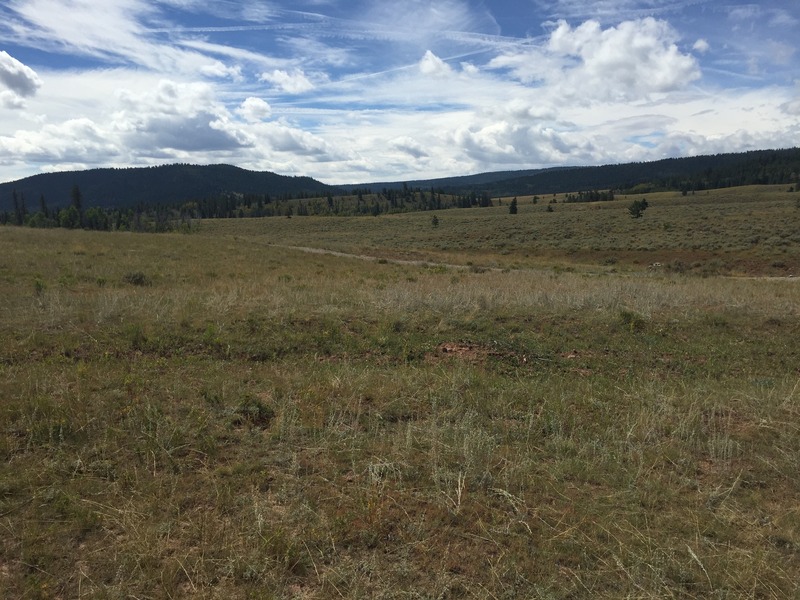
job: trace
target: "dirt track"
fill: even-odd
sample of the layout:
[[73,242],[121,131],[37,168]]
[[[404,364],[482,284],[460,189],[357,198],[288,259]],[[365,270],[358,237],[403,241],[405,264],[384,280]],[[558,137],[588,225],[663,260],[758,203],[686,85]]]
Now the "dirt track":
[[[367,261],[378,262],[382,261],[393,264],[432,267],[441,267],[460,270],[480,269],[482,271],[500,272],[507,269],[496,267],[488,267],[468,265],[461,265],[452,263],[434,262],[430,261],[379,257],[369,255],[349,253],[327,249],[302,246],[271,244],[272,246],[314,254],[320,254]],[[773,281],[800,281],[800,277],[789,276],[755,276],[739,275],[733,276],[729,275],[724,277],[739,279]],[[515,268],[514,271],[535,271],[544,269],[529,268]]]

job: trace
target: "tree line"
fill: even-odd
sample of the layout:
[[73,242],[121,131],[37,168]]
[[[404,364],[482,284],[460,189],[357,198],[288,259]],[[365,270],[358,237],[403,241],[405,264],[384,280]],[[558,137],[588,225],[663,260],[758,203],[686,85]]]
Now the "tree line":
[[494,204],[487,192],[472,191],[461,194],[448,194],[436,189],[423,190],[405,185],[400,189],[384,188],[376,193],[369,188],[353,189],[350,194],[334,195],[329,192],[323,196],[314,197],[307,193],[271,195],[267,194],[226,192],[195,200],[161,204],[140,203],[132,207],[106,207],[93,204],[87,208],[79,185],[72,185],[70,205],[63,207],[50,207],[42,193],[35,210],[30,209],[24,195],[12,189],[11,211],[0,211],[0,225],[7,224],[40,228],[58,228],[112,231],[159,232],[191,229],[193,221],[200,219],[317,216],[360,216],[455,208],[489,207]]
[[190,227],[190,220],[181,211],[169,206],[158,206],[141,204],[130,208],[108,208],[97,206],[84,207],[83,197],[79,187],[76,185],[72,187],[70,204],[62,208],[48,206],[44,195],[40,195],[37,210],[29,210],[24,194],[12,191],[12,209],[8,211],[0,211],[0,225],[8,224],[38,228],[52,228],[83,229],[107,231],[161,232]]

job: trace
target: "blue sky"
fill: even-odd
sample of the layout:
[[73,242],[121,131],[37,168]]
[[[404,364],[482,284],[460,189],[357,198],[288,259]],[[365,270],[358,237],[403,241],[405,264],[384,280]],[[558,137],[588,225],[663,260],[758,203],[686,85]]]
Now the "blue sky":
[[800,4],[795,0],[755,2],[709,0],[376,0],[211,1],[207,0],[4,0],[0,5],[0,182],[43,172],[101,167],[145,166],[169,163],[224,163],[290,175],[308,175],[332,184],[439,177],[496,170],[603,164],[765,148],[792,147],[800,143]]

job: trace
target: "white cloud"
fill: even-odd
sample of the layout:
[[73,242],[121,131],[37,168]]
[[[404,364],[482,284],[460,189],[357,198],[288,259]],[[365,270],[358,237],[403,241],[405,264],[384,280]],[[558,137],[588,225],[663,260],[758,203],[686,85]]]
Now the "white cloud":
[[72,0],[68,2],[57,0],[12,0],[15,11],[25,21],[30,41],[46,46],[61,46],[88,55],[112,56],[129,55],[145,46],[141,40],[145,32],[135,17],[152,14],[153,10],[140,0],[118,0],[101,4],[90,0]]
[[775,9],[771,11],[771,17],[769,23],[770,27],[796,27],[798,24],[798,19],[787,11],[783,9]]
[[746,22],[751,22],[761,15],[761,8],[756,4],[748,4],[744,5],[731,7],[728,13],[728,18],[733,21]]
[[440,76],[452,74],[452,69],[445,62],[428,50],[420,62],[419,65],[420,72],[424,75],[431,76]]
[[767,51],[765,57],[766,60],[771,60],[774,64],[783,65],[788,65],[792,63],[796,50],[795,46],[788,43],[774,40],[768,40],[765,45]]
[[300,94],[314,89],[314,85],[300,69],[296,69],[290,73],[284,70],[276,69],[271,72],[266,72],[261,74],[260,79],[271,84],[281,90],[291,94]]
[[238,65],[229,66],[219,61],[214,61],[206,65],[200,67],[200,73],[205,76],[219,78],[229,78],[236,82],[243,82],[242,67]]
[[7,91],[2,93],[2,103],[8,108],[20,108],[24,105],[20,98],[33,96],[41,86],[41,81],[35,71],[4,51],[0,51],[0,83],[7,87]]
[[361,20],[361,27],[373,37],[388,37],[420,46],[430,47],[432,41],[437,40],[454,32],[474,32],[499,33],[499,27],[487,10],[474,8],[462,0],[438,0],[434,3],[427,0],[407,0],[400,2],[393,0],[375,0],[368,3],[369,8]]
[[151,21],[160,19],[158,3],[141,0],[114,0],[100,3],[92,0],[9,0],[20,21],[11,26],[28,45],[59,54],[66,53],[88,57],[117,65],[135,65],[175,76],[182,74],[237,78],[238,66],[227,66],[203,54],[185,49],[180,45],[161,41],[157,31],[151,29]]
[[710,48],[710,45],[707,40],[701,38],[696,41],[693,46],[694,50],[702,54],[708,52]]
[[261,98],[253,97],[247,97],[236,111],[247,121],[250,122],[256,122],[261,121],[271,116],[272,110],[269,104]]
[[476,66],[469,62],[461,62],[461,68],[463,73],[469,76],[474,76],[480,74],[480,69]]
[[136,151],[141,156],[147,156],[153,149],[157,155],[161,155],[164,151],[175,150],[190,152],[212,152],[224,150],[232,150],[250,144],[250,140],[235,129],[226,127],[227,122],[219,119],[213,113],[199,112],[190,116],[182,117],[150,115],[140,120],[131,131],[122,136],[126,146]]
[[678,35],[667,22],[649,18],[622,22],[617,26],[603,29],[597,21],[587,21],[574,29],[565,21],[560,21],[545,45],[505,53],[489,62],[489,66],[498,69],[508,69],[523,82],[545,86],[548,91],[572,102],[587,104],[608,101],[633,101],[645,99],[651,94],[677,91],[700,77],[699,65],[692,56],[680,52],[676,44]]
[[124,119],[136,120],[141,116],[160,114],[177,117],[184,116],[192,116],[202,111],[213,111],[213,107],[217,106],[213,87],[209,84],[203,83],[184,83],[162,78],[154,88],[138,91],[130,90],[123,88],[118,91],[117,96],[123,110],[118,115]]
[[588,93],[592,98],[631,100],[644,97],[651,93],[675,91],[701,76],[695,58],[679,51],[675,43],[678,34],[667,23],[650,18],[640,20],[624,22],[604,30],[594,21],[588,21],[574,29],[562,21],[551,35],[547,50],[557,55],[578,62],[572,66],[568,66],[562,70],[563,84],[571,96],[578,96]]
[[19,109],[24,108],[25,104],[24,100],[20,96],[13,92],[7,90],[0,92],[0,104],[3,108],[12,109]]
[[201,83],[185,84],[163,79],[156,89],[142,93],[137,93],[124,90],[119,93],[122,110],[115,113],[114,128],[122,133],[126,144],[141,154],[152,148],[157,154],[165,150],[196,151],[211,151],[230,150],[252,144],[252,140],[243,132],[232,125],[227,110],[216,101],[213,88],[209,84]]
[[430,156],[429,155],[422,145],[412,138],[408,136],[402,136],[391,140],[390,145],[397,150],[414,158],[418,159]]
[[800,118],[800,79],[795,82],[794,96],[779,107],[788,115]]
[[0,136],[0,160],[7,161],[23,157],[26,161],[44,162],[95,163],[98,156],[105,156],[107,161],[120,153],[117,145],[110,141],[100,127],[88,118],[76,118],[54,125],[46,125],[35,131],[17,131],[14,136]]
[[265,134],[266,141],[271,148],[277,151],[314,157],[319,160],[329,160],[335,155],[328,143],[323,139],[308,132],[280,123],[270,123],[264,125],[261,131]]

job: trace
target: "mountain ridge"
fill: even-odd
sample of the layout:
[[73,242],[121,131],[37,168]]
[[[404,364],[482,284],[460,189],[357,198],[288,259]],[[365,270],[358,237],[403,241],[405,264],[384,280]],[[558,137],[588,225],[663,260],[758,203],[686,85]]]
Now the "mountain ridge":
[[10,208],[12,192],[24,197],[28,207],[38,206],[40,197],[44,195],[47,206],[62,207],[69,205],[73,186],[79,186],[85,206],[97,206],[107,208],[131,207],[139,204],[152,205],[169,205],[212,197],[227,193],[287,195],[310,194],[321,195],[336,189],[306,176],[287,176],[265,171],[252,171],[228,164],[200,165],[177,163],[150,167],[106,168],[38,174],[15,181],[0,184],[0,210]]
[[362,189],[376,191],[409,187],[413,189],[434,189],[452,193],[480,192],[495,197],[610,189],[639,192],[661,189],[694,190],[762,183],[798,183],[800,171],[800,148],[792,148],[662,159],[657,161],[624,163],[595,166],[565,166],[513,171],[497,171],[431,179],[339,185],[330,185],[306,176],[286,176],[267,171],[253,171],[227,164],[199,165],[181,163],[147,167],[107,168],[39,174],[0,184],[0,210],[12,210],[14,193],[31,209],[39,206],[41,196],[48,207],[64,207],[69,205],[73,188],[78,185],[85,207],[126,208],[141,205],[174,205],[231,194],[240,195],[257,194],[280,198],[300,198],[347,194]]

